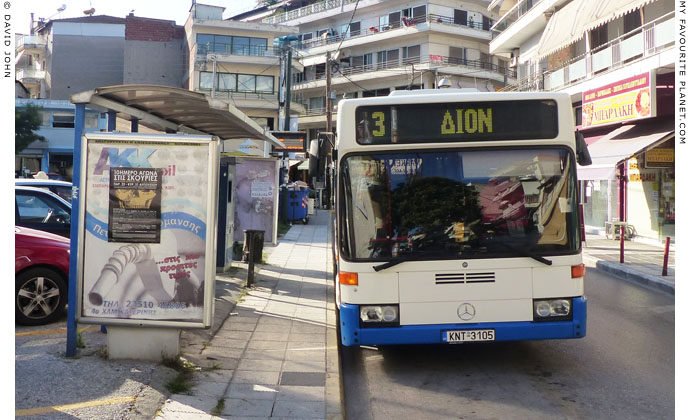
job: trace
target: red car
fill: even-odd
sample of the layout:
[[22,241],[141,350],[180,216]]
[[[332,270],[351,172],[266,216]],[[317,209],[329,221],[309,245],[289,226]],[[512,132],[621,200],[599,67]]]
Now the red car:
[[22,325],[42,325],[56,320],[64,311],[67,301],[67,290],[70,259],[70,242],[68,238],[46,232],[23,227],[15,227],[15,321]]

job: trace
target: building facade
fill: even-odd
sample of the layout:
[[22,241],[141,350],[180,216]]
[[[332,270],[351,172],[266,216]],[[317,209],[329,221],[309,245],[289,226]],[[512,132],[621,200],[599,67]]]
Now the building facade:
[[[232,104],[260,125],[271,130],[279,130],[279,90],[282,50],[277,44],[277,39],[284,36],[297,35],[297,27],[222,19],[224,7],[212,6],[195,3],[185,24],[185,32],[188,61],[185,70],[184,84],[187,89],[206,93],[218,100]],[[270,150],[265,149],[265,143],[248,141],[238,142],[227,142],[226,150],[239,148],[246,153],[267,156]],[[292,63],[295,70],[301,71],[302,66],[295,58]],[[294,103],[292,109],[296,117],[300,111],[300,106]]]
[[[105,16],[88,16],[48,21],[32,21],[30,34],[17,36],[15,58],[15,78],[24,89],[17,91],[16,97],[32,98],[30,101],[17,99],[14,106],[19,109],[29,103],[42,107],[42,122],[39,134],[46,138],[47,142],[35,142],[16,156],[15,172],[20,175],[41,170],[71,179],[74,118],[74,106],[69,101],[71,95],[99,87],[126,84],[151,84],[182,87],[185,72],[186,52],[183,27],[172,21],[136,17],[132,14],[124,18]],[[86,130],[106,130],[106,110],[89,109],[86,116]],[[129,124],[119,121],[117,130],[129,130]]]
[[[461,1],[441,0],[411,2],[400,0],[348,0],[281,2],[234,17],[245,20],[299,27],[298,42],[292,44],[301,57],[304,71],[296,74],[293,83],[293,91],[301,98],[305,111],[299,118],[299,129],[308,131],[311,138],[315,138],[317,132],[326,130],[326,59],[331,56],[331,97],[334,111],[339,99],[387,95],[393,90],[426,88],[433,90],[444,77],[455,88],[475,88],[481,91],[493,91],[515,81],[515,72],[509,68],[507,60],[489,54],[490,29],[498,15],[487,10],[488,1],[474,0]],[[335,127],[336,112],[332,112],[332,127]]]
[[615,222],[627,222],[640,237],[657,240],[675,236],[675,167],[674,101],[675,65],[674,2],[669,0],[495,0],[488,6],[501,16],[492,28],[494,35],[490,45],[490,53],[507,57],[517,70],[518,81],[505,90],[539,90],[567,92],[571,98],[576,129],[584,135],[593,158],[593,166],[578,168],[585,222],[589,232],[601,233],[610,230]]

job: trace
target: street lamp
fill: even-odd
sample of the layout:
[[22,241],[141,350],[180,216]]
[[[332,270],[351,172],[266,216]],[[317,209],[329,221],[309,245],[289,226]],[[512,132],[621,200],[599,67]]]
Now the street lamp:
[[437,89],[444,89],[451,88],[452,86],[452,82],[446,77],[444,77],[438,82]]

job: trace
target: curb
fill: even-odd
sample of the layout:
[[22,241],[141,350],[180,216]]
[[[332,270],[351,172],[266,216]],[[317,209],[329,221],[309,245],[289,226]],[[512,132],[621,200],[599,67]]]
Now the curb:
[[614,263],[597,259],[593,257],[583,255],[583,261],[587,265],[613,275],[623,280],[627,281],[658,290],[675,296],[675,283],[662,279],[657,276],[642,273],[637,270],[623,266],[618,263]]
[[636,270],[606,261],[596,261],[596,268],[614,275],[627,281],[633,282],[641,285],[650,287],[675,296],[675,283],[648,274],[642,273]]

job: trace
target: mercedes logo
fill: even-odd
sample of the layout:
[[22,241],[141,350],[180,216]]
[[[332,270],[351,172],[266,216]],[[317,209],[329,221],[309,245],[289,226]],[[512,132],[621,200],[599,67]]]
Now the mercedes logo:
[[468,321],[474,318],[476,314],[476,310],[474,306],[472,304],[468,303],[462,303],[458,308],[457,313],[460,318],[465,321]]

